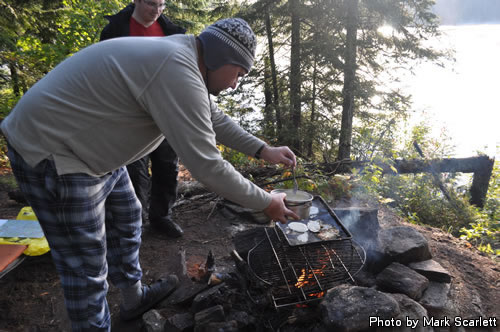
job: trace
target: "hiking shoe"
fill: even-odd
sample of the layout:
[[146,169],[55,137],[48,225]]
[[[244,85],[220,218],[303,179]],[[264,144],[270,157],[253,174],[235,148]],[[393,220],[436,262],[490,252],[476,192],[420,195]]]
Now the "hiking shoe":
[[120,316],[121,320],[126,321],[132,320],[137,318],[150,309],[155,305],[174,291],[178,285],[179,281],[176,275],[170,275],[166,278],[160,279],[156,282],[151,285],[143,286],[143,292],[142,299],[138,306],[127,310],[120,306]]
[[181,237],[184,233],[181,227],[176,223],[169,217],[162,217],[158,218],[151,218],[150,220],[150,224],[152,228],[168,236],[175,238]]

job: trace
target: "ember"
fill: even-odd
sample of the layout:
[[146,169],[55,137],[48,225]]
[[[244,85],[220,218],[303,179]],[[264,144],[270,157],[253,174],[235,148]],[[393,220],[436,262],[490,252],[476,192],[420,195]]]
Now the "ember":
[[311,270],[310,272],[306,272],[305,268],[302,269],[302,273],[299,277],[297,282],[294,287],[300,288],[304,287],[306,285],[311,284],[315,284],[317,279],[317,276],[321,276],[319,277],[326,275],[322,271],[326,266],[325,264],[321,269]]

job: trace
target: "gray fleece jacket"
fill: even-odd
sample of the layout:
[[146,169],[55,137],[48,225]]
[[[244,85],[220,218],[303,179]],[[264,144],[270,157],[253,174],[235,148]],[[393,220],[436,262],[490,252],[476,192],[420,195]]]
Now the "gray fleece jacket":
[[1,125],[1,129],[14,149],[32,166],[47,158],[53,159],[59,175],[71,173],[84,173],[94,176],[100,176],[132,162],[150,153],[166,138],[191,174],[213,191],[228,199],[247,207],[260,210],[266,208],[271,200],[270,195],[247,180],[222,158],[216,145],[216,141],[249,155],[254,155],[264,142],[243,130],[219,109],[210,99],[198,66],[198,57],[195,37],[191,35],[174,35],[166,37],[125,37],[103,41],[85,48],[62,62],[31,88],[21,99]]

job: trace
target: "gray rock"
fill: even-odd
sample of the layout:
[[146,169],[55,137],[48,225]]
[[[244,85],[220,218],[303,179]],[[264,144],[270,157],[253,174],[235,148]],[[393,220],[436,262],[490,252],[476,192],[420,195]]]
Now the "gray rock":
[[196,313],[194,317],[195,319],[195,326],[204,326],[209,323],[214,322],[223,322],[225,319],[224,309],[223,309],[222,305],[217,305],[203,310]]
[[422,297],[419,302],[421,304],[427,309],[435,313],[440,311],[446,308],[446,306],[448,299],[448,295],[450,291],[450,284],[446,283],[430,282],[428,287],[426,291],[424,292]]
[[376,284],[376,280],[375,275],[363,267],[359,272],[354,275],[354,279],[356,283],[356,285],[366,287],[374,287]]
[[229,315],[227,319],[230,321],[232,320],[237,322],[237,325],[239,329],[250,329],[250,327],[255,326],[255,318],[253,315],[251,316],[246,312],[242,311],[232,310]]
[[226,287],[225,283],[220,283],[222,284],[217,285],[206,290],[196,295],[192,302],[191,308],[192,312],[197,313],[197,312],[221,303],[222,299],[223,300]]
[[177,332],[193,330],[194,326],[195,326],[194,315],[187,313],[183,313],[181,314],[177,314],[169,317],[165,323],[164,332]]
[[419,262],[414,262],[409,264],[408,266],[413,269],[419,273],[423,275],[431,281],[447,283],[451,283],[451,277],[448,271],[442,267],[439,263],[431,259],[432,260],[427,260]]
[[420,233],[412,227],[404,226],[399,226],[379,230],[377,246],[375,251],[381,256],[377,258],[377,263],[381,269],[393,262],[398,262],[404,264],[432,259],[427,239]]
[[164,308],[168,307],[172,305],[183,305],[192,302],[197,295],[205,290],[209,287],[206,283],[197,283],[193,282],[189,279],[180,278],[181,283],[175,291],[169,296],[160,302],[157,307],[160,308]]
[[196,332],[237,332],[239,331],[237,322],[233,320],[229,320],[231,321],[223,322],[215,322],[207,323],[209,324],[203,326],[199,326],[197,325],[194,330]]
[[383,329],[383,331],[389,331],[422,332],[431,332],[434,330],[429,327],[423,327],[423,319],[424,317],[428,318],[428,313],[426,309],[421,305],[417,302],[413,300],[406,295],[402,294],[388,294],[391,296],[398,302],[401,313],[397,318],[402,322],[402,326],[400,327],[389,329]]
[[427,288],[429,283],[428,279],[415,271],[399,263],[392,263],[379,274],[377,275],[376,280],[377,286],[381,289],[393,293],[402,293],[408,295],[410,298],[418,300]]
[[378,317],[381,319],[390,319],[396,317],[400,314],[400,309],[396,300],[388,295],[371,288],[348,285],[344,284],[331,289],[327,293],[320,304],[320,308],[324,325],[331,331],[358,331],[367,329],[375,326],[370,326],[370,317]]
[[164,327],[166,320],[159,312],[153,309],[154,310],[150,310],[143,314],[142,318],[145,328],[147,332],[162,332],[164,331]]

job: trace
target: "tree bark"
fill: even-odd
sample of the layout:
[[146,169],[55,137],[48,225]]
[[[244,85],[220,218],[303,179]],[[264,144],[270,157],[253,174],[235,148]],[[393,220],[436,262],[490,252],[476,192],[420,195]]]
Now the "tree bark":
[[270,67],[272,84],[273,97],[273,107],[275,111],[276,128],[276,132],[279,143],[283,140],[282,134],[282,118],[280,106],[280,102],[278,84],[276,67],[274,55],[274,45],[272,35],[272,31],[271,20],[269,10],[269,6],[266,9],[266,15],[265,19],[266,31],[268,42],[268,47]]
[[308,158],[311,158],[313,154],[313,142],[316,136],[315,134],[316,108],[316,94],[317,72],[317,57],[315,54],[314,59],[313,68],[312,85],[311,112],[310,116],[309,133],[305,138],[306,142],[306,151]]
[[20,85],[19,78],[16,67],[15,67],[14,63],[10,62],[9,63],[9,67],[11,75],[11,82],[13,91],[15,96],[18,97],[20,96]]
[[356,60],[357,44],[358,10],[358,0],[345,0],[344,3],[347,7],[346,37],[344,74],[343,99],[341,128],[339,142],[338,160],[350,159],[352,135],[352,127],[354,111],[355,83]]
[[266,137],[273,138],[275,137],[275,128],[273,119],[274,117],[273,111],[274,109],[272,97],[271,84],[271,77],[269,65],[269,61],[265,61],[264,72],[264,93],[265,103],[263,125],[262,123],[263,132]]
[[300,7],[299,9],[300,1],[298,0],[290,0],[289,3],[291,14],[291,47],[290,80],[290,106],[291,122],[293,130],[288,131],[292,135],[291,140],[291,146],[296,152],[300,153],[301,151],[300,143],[301,115],[301,84],[300,61]]

